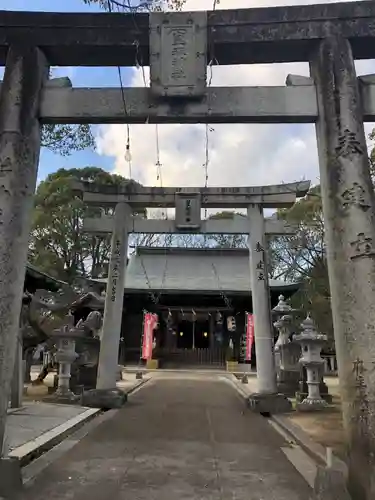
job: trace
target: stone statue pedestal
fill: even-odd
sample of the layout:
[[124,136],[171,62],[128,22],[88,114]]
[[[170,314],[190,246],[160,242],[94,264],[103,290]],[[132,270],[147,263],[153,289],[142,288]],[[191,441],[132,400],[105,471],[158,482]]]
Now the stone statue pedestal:
[[97,377],[98,365],[94,363],[90,364],[80,365],[76,368],[72,374],[70,382],[70,388],[72,392],[77,393],[80,389],[87,390],[95,389]]
[[299,345],[292,342],[280,345],[275,353],[276,367],[278,389],[280,393],[282,393],[290,397],[294,397],[296,392],[299,388],[300,376],[300,367],[298,362],[301,350]]
[[100,340],[97,338],[81,338],[76,343],[76,350],[79,356],[77,360],[73,363],[70,384],[71,391],[75,393],[79,393],[83,390],[90,390],[96,388],[99,352],[100,348]]

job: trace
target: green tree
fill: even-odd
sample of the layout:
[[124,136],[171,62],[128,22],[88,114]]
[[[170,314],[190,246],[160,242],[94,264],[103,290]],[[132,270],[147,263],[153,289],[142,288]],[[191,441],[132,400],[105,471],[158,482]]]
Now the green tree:
[[278,217],[290,224],[296,226],[297,230],[295,236],[273,238],[270,242],[270,257],[272,277],[276,278],[282,276],[287,280],[301,283],[300,289],[292,298],[291,302],[292,306],[301,311],[301,315],[305,315],[310,311],[320,331],[328,335],[333,343],[333,329],[328,274],[324,240],[324,223],[320,190],[320,186],[314,186],[306,197],[296,202],[294,206],[289,209],[279,210]]
[[[224,248],[247,248],[247,235],[241,234],[212,234],[207,237],[207,242],[209,247]],[[247,216],[240,213],[231,211],[221,211],[210,216],[208,220],[232,220],[236,218],[242,218]]]
[[72,125],[61,124],[57,125],[46,124],[42,126],[41,142],[41,146],[46,148],[57,154],[64,156],[68,156],[75,151],[81,151],[88,148],[95,149],[95,141],[90,126],[86,124]]
[[40,183],[37,189],[35,197],[35,204],[29,251],[29,258],[32,263],[49,274],[72,284],[79,276],[101,277],[106,275],[110,249],[110,236],[94,236],[82,232],[82,225],[84,216],[97,214],[98,210],[88,206],[73,192],[73,182],[79,180],[95,182],[104,185],[124,185],[135,181],[130,181],[118,175],[113,175],[97,167],[88,167],[81,169],[61,169],[54,173],[49,175],[46,180]]
[[187,0],[142,0],[138,1],[130,0],[83,0],[84,3],[89,4],[98,4],[104,9],[108,11],[141,11],[162,10],[165,8],[179,10],[183,7]]
[[373,129],[371,133],[370,133],[368,137],[370,142],[371,147],[369,155],[370,165],[370,172],[373,183],[374,185],[375,183],[375,129]]

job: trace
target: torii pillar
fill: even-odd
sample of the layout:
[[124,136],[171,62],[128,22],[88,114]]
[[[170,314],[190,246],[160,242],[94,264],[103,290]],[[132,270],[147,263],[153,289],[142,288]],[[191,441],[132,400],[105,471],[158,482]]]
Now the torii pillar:
[[84,405],[108,409],[113,408],[119,408],[126,402],[126,394],[116,387],[118,368],[118,360],[122,321],[123,304],[128,243],[128,218],[131,211],[128,203],[120,202],[115,205],[113,229],[111,243],[111,252],[105,302],[104,317],[100,347],[97,381],[96,388],[84,393],[83,401]]
[[40,145],[40,124],[38,118],[40,97],[44,81],[48,78],[48,67],[45,57],[38,48],[26,43],[19,45],[11,46],[8,51],[5,72],[0,95],[0,497],[15,494],[16,489],[22,485],[19,462],[3,457],[3,446],[8,405],[18,336],[29,236],[34,195],[36,184]]
[[271,318],[270,295],[267,266],[265,224],[262,205],[258,204],[253,204],[248,206],[248,220],[250,227],[249,247],[250,253],[250,278],[254,319],[254,328],[257,374],[258,392],[250,396],[248,400],[249,408],[258,413],[271,414],[287,412],[292,409],[291,403],[285,395],[278,393],[274,353],[274,339]]
[[370,500],[375,498],[375,198],[369,170],[369,161],[363,124],[363,114],[350,41],[338,36],[332,36],[321,41],[311,62],[311,72],[316,86],[319,116],[317,126],[317,133],[321,186],[333,320],[344,424],[347,436],[349,465],[349,487],[354,500]]
[[99,390],[111,391],[116,389],[116,381],[118,369],[118,354],[121,335],[121,329],[122,317],[127,254],[128,244],[128,218],[130,214],[130,207],[125,203],[118,203],[115,208],[114,223],[111,244],[111,256],[109,266],[109,272],[106,293],[103,325],[100,348],[97,382],[96,388]]

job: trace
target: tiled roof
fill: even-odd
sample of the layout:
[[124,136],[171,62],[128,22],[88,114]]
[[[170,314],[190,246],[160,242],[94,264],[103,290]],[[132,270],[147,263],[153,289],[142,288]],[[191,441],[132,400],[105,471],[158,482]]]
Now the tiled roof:
[[[247,249],[216,249],[156,248],[138,247],[136,253],[130,257],[126,273],[125,290],[140,290],[194,292],[206,292],[217,293],[221,290],[226,292],[245,293],[250,291],[249,253]],[[278,290],[287,289],[298,290],[298,285],[279,280],[270,280],[270,288]],[[95,280],[104,282],[107,280]]]

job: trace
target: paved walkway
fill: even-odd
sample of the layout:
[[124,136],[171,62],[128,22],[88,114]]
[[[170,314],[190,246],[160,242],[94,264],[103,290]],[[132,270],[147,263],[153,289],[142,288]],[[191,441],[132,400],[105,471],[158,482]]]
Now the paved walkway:
[[72,448],[49,466],[40,474],[30,488],[25,490],[19,498],[26,500],[48,499],[53,500],[101,500],[106,499],[159,500],[308,500],[312,491],[287,458],[280,448],[287,446],[286,442],[268,423],[263,417],[249,413],[236,392],[230,385],[218,380],[170,379],[152,379],[143,389],[131,396],[127,405],[110,419],[97,426]]
[[[6,424],[5,448],[6,454],[11,452],[16,454],[16,456],[20,456],[29,449],[37,446],[40,439],[48,440],[48,437],[56,437],[60,430],[65,432],[70,425],[74,428],[81,415],[82,421],[91,418],[92,410],[78,405],[68,405],[49,403],[44,401],[32,400],[33,392],[36,398],[47,395],[48,389],[46,385],[38,386],[30,386],[29,387],[31,395],[26,397],[21,408],[13,409],[9,409]],[[127,393],[142,383],[132,374],[126,374],[123,380],[118,382],[118,387]],[[56,431],[52,436],[51,431]]]

